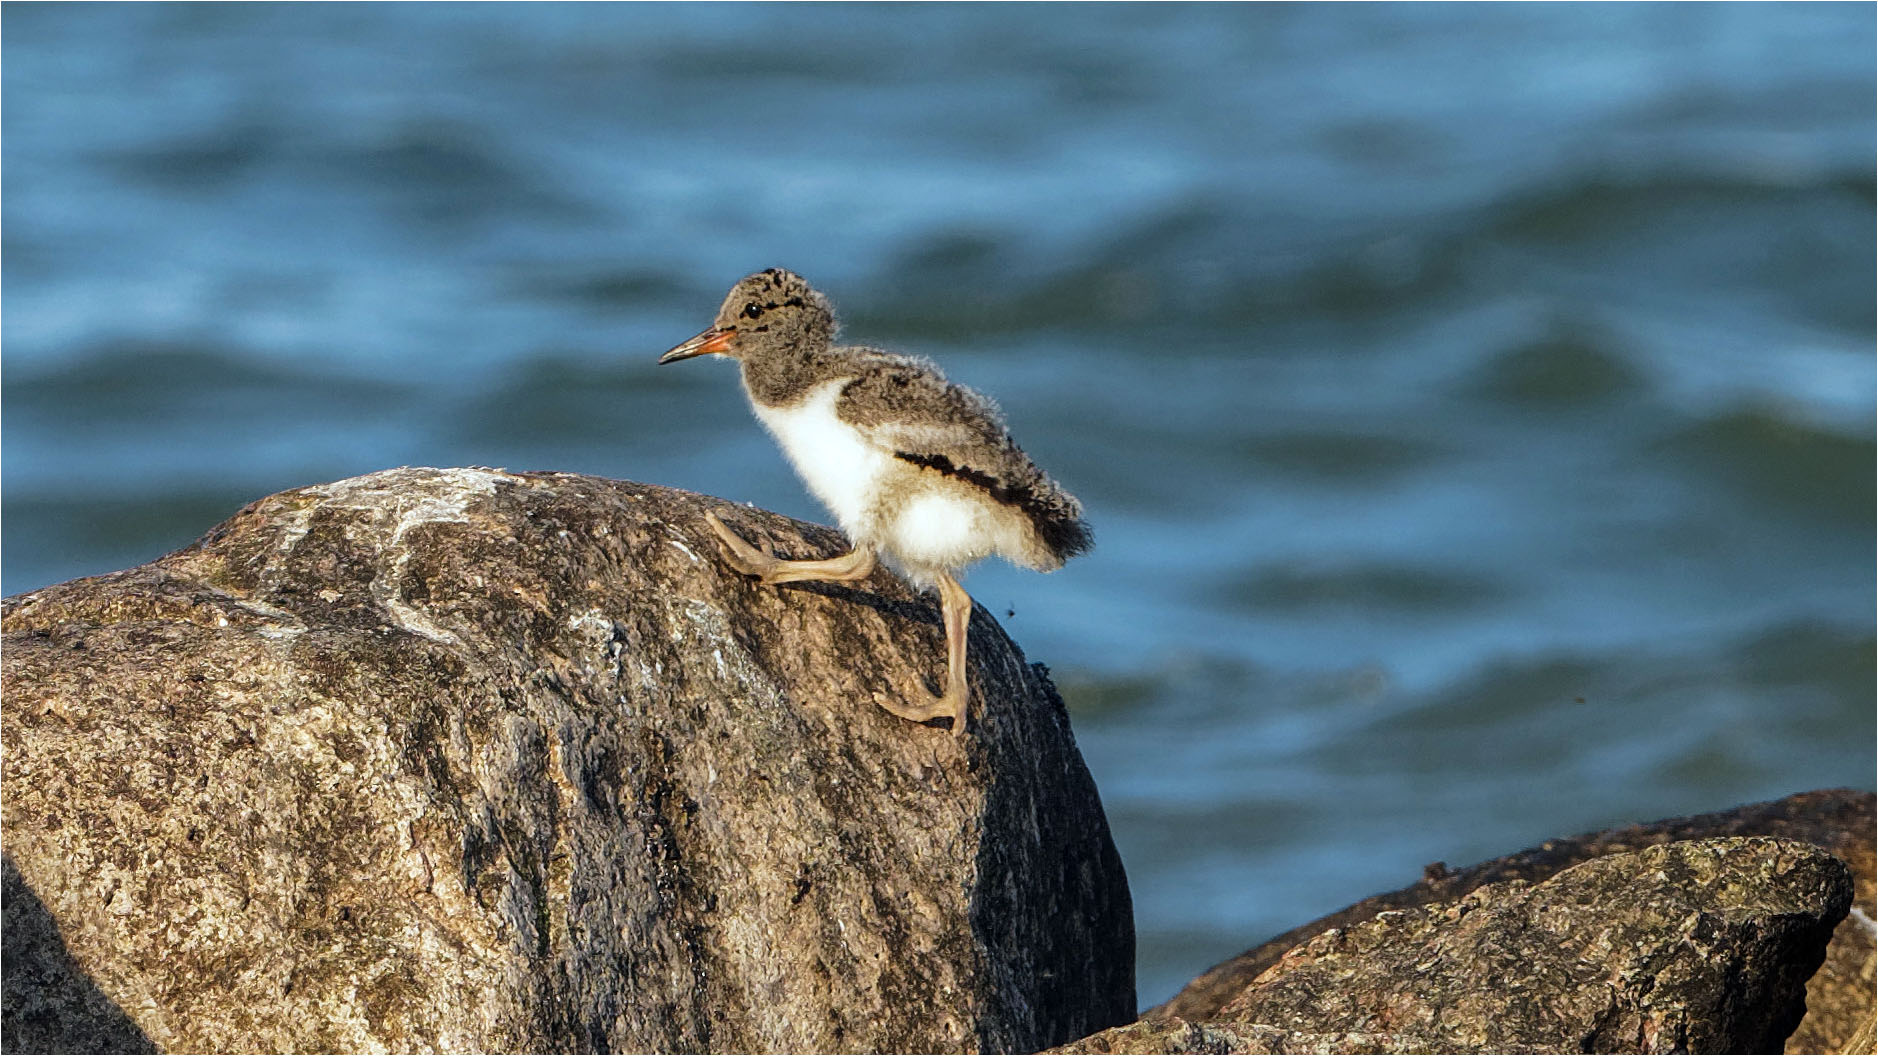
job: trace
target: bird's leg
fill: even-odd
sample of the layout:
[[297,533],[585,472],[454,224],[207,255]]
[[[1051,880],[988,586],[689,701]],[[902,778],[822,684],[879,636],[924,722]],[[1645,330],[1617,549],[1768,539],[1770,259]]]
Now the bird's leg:
[[[947,676],[945,693],[918,705],[882,700],[882,708],[908,721],[924,722],[934,718],[952,717],[954,736],[965,735],[969,697],[966,668],[968,628],[973,606],[971,598],[953,578],[942,573],[937,577],[947,644]],[[873,549],[861,546],[837,558],[813,560],[784,560],[750,545],[713,514],[706,513],[706,519],[721,542],[726,561],[743,574],[754,576],[766,584],[811,581],[853,582],[870,575],[877,561]]]
[[941,572],[937,581],[947,645],[947,675],[945,692],[941,696],[928,698],[924,704],[904,704],[885,700],[879,701],[883,709],[915,723],[941,717],[951,717],[953,735],[962,738],[966,730],[969,702],[966,663],[969,622],[973,606],[971,598],[953,578]]
[[853,582],[866,578],[875,567],[875,555],[870,547],[856,547],[847,554],[835,558],[811,560],[783,560],[748,544],[713,514],[707,512],[706,519],[723,545],[725,560],[740,572],[759,578],[762,583],[771,585],[801,581]]
[[947,688],[938,703],[950,706],[953,719],[952,731],[955,737],[963,737],[966,730],[969,708],[969,694],[967,682],[967,639],[973,603],[966,591],[951,576],[941,573],[938,579],[947,647]]

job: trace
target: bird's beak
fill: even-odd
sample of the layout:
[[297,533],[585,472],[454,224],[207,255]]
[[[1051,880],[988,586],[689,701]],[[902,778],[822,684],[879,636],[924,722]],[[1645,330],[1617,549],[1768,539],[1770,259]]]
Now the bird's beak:
[[657,362],[662,365],[675,362],[706,354],[727,355],[736,331],[727,329],[709,328],[663,354]]

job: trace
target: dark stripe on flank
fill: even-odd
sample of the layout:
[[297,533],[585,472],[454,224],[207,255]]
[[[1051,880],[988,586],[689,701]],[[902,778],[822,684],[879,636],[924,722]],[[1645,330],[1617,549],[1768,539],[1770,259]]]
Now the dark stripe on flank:
[[989,474],[964,465],[956,465],[945,455],[894,451],[895,457],[911,464],[933,470],[983,489],[997,502],[1016,508],[1026,516],[1045,545],[1060,558],[1067,558],[1088,550],[1093,542],[1087,526],[1078,518],[1065,516],[1063,512],[1024,484],[1006,484]]
[[947,456],[940,454],[924,455],[896,450],[895,457],[915,465],[936,470],[941,473],[973,484],[986,490],[995,500],[1008,505],[1019,506],[1029,496],[1028,489],[1019,489],[1005,486],[989,474],[964,466],[956,466]]

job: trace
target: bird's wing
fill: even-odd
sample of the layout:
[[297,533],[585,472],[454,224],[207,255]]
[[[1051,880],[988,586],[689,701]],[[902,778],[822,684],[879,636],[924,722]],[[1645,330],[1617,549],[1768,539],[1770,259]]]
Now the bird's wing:
[[974,391],[948,381],[934,364],[920,358],[870,352],[862,361],[866,368],[844,387],[835,405],[838,417],[899,460],[937,472],[983,489],[992,499],[1020,510],[1030,521],[1051,557],[1032,560],[1036,567],[1056,567],[1065,558],[1088,549],[1092,541],[1079,502],[1038,468],[1010,437],[996,404]]
[[909,462],[944,458],[955,467],[990,476],[1010,475],[1012,457],[1028,465],[1028,460],[1009,438],[996,405],[978,393],[948,381],[931,362],[913,357],[876,353],[865,358],[865,370],[845,386],[836,403],[837,415],[870,442]]

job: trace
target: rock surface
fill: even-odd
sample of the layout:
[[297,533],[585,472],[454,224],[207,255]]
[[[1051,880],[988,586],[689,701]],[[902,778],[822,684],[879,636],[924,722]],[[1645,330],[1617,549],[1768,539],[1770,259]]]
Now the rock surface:
[[980,609],[972,627],[973,728],[965,740],[893,717],[874,702],[934,685],[944,666],[936,608],[883,573],[857,586],[758,587],[724,570],[701,516],[707,509],[786,556],[829,556],[844,547],[837,533],[686,492],[572,475],[404,468],[257,501],[189,548],[145,566],[9,598],[4,607],[5,1044],[9,1050],[1032,1051],[1133,1019],[1133,932],[1127,884],[1056,691]]
[[1563,1050],[1512,1046],[1485,1048],[1459,1046],[1448,1040],[1402,1034],[1296,1032],[1266,1025],[1214,1022],[1196,1023],[1177,1018],[1140,1020],[1050,1051],[1056,1053],[1108,1056],[1115,1054],[1361,1054],[1384,1053],[1549,1053]]
[[1776,1052],[1803,1016],[1805,983],[1819,965],[1834,926],[1850,906],[1854,884],[1844,862],[1808,844],[1755,836],[1675,843],[1596,858],[1534,885],[1520,879],[1484,885],[1456,901],[1382,912],[1362,922],[1330,929],[1285,953],[1216,1013],[1214,1024],[1163,1017],[1106,1032],[1058,1050],[1069,1052],[1358,1052],[1492,1051],[1623,1052]]
[[1212,1020],[1259,975],[1292,948],[1325,931],[1370,920],[1382,912],[1453,901],[1486,884],[1516,879],[1538,883],[1569,867],[1602,856],[1685,840],[1724,836],[1772,836],[1809,842],[1848,862],[1857,883],[1855,908],[1836,929],[1825,963],[1808,985],[1808,1015],[1788,1042],[1787,1052],[1840,1052],[1862,1025],[1874,1021],[1873,920],[1878,919],[1878,899],[1874,886],[1874,794],[1845,788],[1809,792],[1720,812],[1669,819],[1551,841],[1531,849],[1452,872],[1439,863],[1429,867],[1420,884],[1377,896],[1285,933],[1205,972],[1169,1001],[1144,1014],[1148,1019]]

